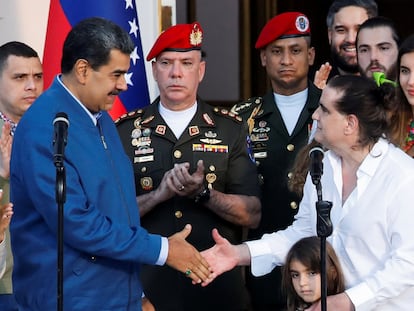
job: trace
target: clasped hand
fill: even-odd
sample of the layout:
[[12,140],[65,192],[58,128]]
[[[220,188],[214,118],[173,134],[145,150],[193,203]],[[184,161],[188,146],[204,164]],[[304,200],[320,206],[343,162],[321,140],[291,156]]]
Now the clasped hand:
[[204,175],[204,165],[202,160],[197,161],[197,167],[196,171],[192,174],[189,173],[190,165],[188,162],[180,163],[176,163],[172,169],[167,172],[164,176],[163,180],[168,188],[168,190],[174,194],[181,196],[193,197],[201,191],[203,187]]

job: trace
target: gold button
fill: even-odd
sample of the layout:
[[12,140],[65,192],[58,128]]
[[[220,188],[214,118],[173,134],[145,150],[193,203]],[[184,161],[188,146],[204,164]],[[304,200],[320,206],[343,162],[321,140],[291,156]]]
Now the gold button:
[[294,201],[293,200],[290,204],[291,209],[297,209],[297,207],[298,207],[296,202]]
[[287,150],[292,152],[295,148],[296,147],[292,144],[288,144],[287,146]]
[[144,173],[148,170],[147,169],[146,167],[142,167],[141,170],[142,173]]
[[182,212],[180,211],[176,211],[175,214],[176,219],[177,218],[181,218],[182,216]]
[[291,172],[289,172],[287,176],[288,176],[289,180],[290,179],[293,177],[293,173]]
[[215,167],[214,165],[210,165],[209,167],[210,171],[214,172],[216,168]]
[[182,154],[180,150],[175,150],[174,153],[174,157],[178,159],[181,158]]

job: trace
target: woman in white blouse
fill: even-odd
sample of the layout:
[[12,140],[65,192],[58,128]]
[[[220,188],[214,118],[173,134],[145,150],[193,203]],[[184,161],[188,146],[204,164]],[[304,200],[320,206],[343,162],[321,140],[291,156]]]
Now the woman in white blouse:
[[[320,101],[320,105],[313,115],[313,119],[317,121],[316,140],[328,149],[323,160],[323,174],[321,180],[323,200],[332,202],[331,218],[334,232],[328,238],[339,258],[344,271],[346,286],[346,292],[327,297],[327,309],[338,311],[361,310],[392,311],[396,310],[411,311],[414,304],[414,222],[414,160],[400,149],[391,144],[386,137],[389,127],[387,113],[392,105],[394,88],[391,84],[383,84],[378,87],[372,79],[343,75],[332,78],[324,89]],[[251,265],[252,273],[257,276],[269,273],[276,265],[283,265],[285,257],[290,247],[302,237],[317,235],[315,203],[318,199],[315,187],[309,175],[304,188],[304,196],[293,224],[284,230],[265,235],[260,239],[233,246],[214,229],[213,236],[216,242],[215,246],[203,252],[216,276],[236,265]],[[320,303],[316,303],[307,310],[320,310]]]

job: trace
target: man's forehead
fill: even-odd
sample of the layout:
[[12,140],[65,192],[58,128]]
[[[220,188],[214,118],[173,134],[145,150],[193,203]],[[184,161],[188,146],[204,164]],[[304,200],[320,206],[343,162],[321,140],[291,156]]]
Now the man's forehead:
[[182,51],[184,52],[178,51],[165,51],[161,52],[159,56],[156,58],[161,59],[180,59],[178,60],[193,59],[200,58],[201,54],[201,51],[197,50],[193,50],[189,51]]
[[357,25],[361,25],[364,21],[368,19],[368,15],[365,9],[360,7],[354,6],[348,6],[340,9],[334,16],[334,18],[333,27],[342,26],[348,27]]
[[300,46],[307,45],[307,42],[305,37],[294,37],[290,38],[286,38],[278,39],[269,44],[270,47],[281,47]]
[[4,64],[4,70],[8,69],[9,70],[25,70],[29,67],[38,67],[39,70],[42,71],[42,66],[38,57],[26,57],[22,56],[10,55],[6,60]]
[[397,43],[394,38],[393,35],[392,31],[390,27],[384,26],[377,26],[379,27],[368,28],[364,28],[359,30],[357,41],[358,46],[360,45],[371,44],[375,44],[388,43],[397,45]]

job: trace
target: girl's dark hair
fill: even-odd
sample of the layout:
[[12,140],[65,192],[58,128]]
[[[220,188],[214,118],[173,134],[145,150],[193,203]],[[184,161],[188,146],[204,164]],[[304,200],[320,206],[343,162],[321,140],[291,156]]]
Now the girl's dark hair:
[[390,128],[389,119],[390,113],[394,110],[396,98],[396,91],[394,86],[389,83],[384,83],[378,86],[374,80],[369,78],[353,75],[338,75],[329,80],[327,87],[334,88],[343,95],[336,101],[335,106],[338,112],[348,115],[354,114],[358,119],[360,131],[359,134],[359,145],[362,147],[375,144],[381,136],[389,137],[389,132]]
[[[294,311],[300,306],[306,304],[297,294],[293,286],[290,271],[290,264],[294,259],[299,261],[310,270],[319,273],[321,272],[320,265],[321,260],[320,251],[320,239],[315,236],[303,238],[294,244],[289,251],[286,257],[285,264],[282,268],[282,287],[285,291],[287,296],[287,303],[288,311]],[[329,242],[326,242],[327,286],[327,294],[332,295],[340,293],[345,290],[345,283],[342,269],[338,257]]]
[[310,161],[309,153],[311,149],[315,147],[321,145],[317,142],[313,138],[312,141],[306,145],[301,148],[298,152],[296,156],[293,164],[291,168],[291,175],[288,181],[288,186],[289,190],[295,193],[300,197],[303,197],[303,190],[306,180],[309,169]]

